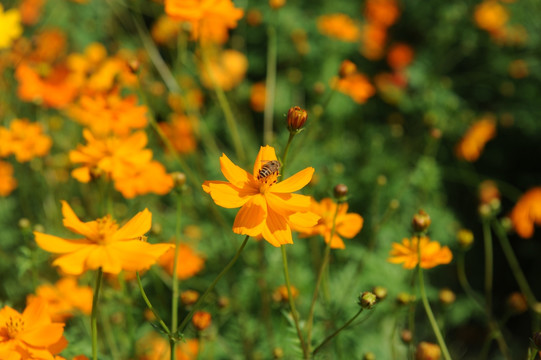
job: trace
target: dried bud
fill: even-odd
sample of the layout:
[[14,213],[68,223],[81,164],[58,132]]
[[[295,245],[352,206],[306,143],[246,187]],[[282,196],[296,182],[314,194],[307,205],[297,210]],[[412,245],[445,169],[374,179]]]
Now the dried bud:
[[348,188],[346,185],[342,184],[339,184],[334,187],[334,196],[339,203],[347,200]]
[[418,360],[439,360],[441,356],[441,350],[438,345],[431,343],[426,342],[422,342],[418,344],[416,351],[415,359]]
[[537,332],[533,334],[532,339],[532,340],[534,344],[537,348],[537,349],[541,349],[541,332]]
[[376,286],[374,287],[373,287],[372,291],[376,296],[378,301],[380,301],[386,298],[388,293],[386,288],[385,288],[381,286]]
[[456,297],[455,293],[451,290],[447,288],[444,288],[440,290],[438,295],[439,299],[440,302],[445,305],[449,305],[453,303],[456,299]]
[[222,296],[218,298],[218,300],[217,304],[220,309],[224,309],[228,307],[230,302],[228,297]]
[[423,233],[427,231],[431,223],[431,220],[429,215],[423,210],[418,210],[420,211],[416,214],[415,214],[412,221],[412,225],[415,232],[419,233]]
[[355,64],[349,60],[345,60],[341,63],[339,71],[339,77],[344,78],[354,74],[357,72],[357,68]]
[[173,172],[172,174],[171,172],[172,179],[173,177],[174,184],[177,188],[181,188],[185,185],[186,181],[186,176],[184,173],[180,172]]
[[512,311],[517,314],[524,313],[528,308],[527,300],[523,294],[519,292],[512,292],[507,299],[507,304]]
[[408,344],[412,341],[413,337],[413,335],[411,331],[407,329],[403,329],[400,334],[401,339],[404,343]]
[[196,291],[192,290],[186,290],[180,294],[181,301],[185,306],[189,306],[194,304],[198,299],[200,294]]
[[192,322],[192,323],[197,330],[201,331],[209,327],[211,323],[211,314],[205,311],[198,311],[193,315]]
[[269,0],[269,4],[271,8],[276,10],[284,6],[286,2],[286,0]]
[[364,309],[370,309],[376,304],[377,300],[377,298],[375,294],[371,292],[362,292],[359,297],[359,301],[358,302],[360,306]]
[[397,295],[397,302],[402,305],[406,305],[414,301],[415,300],[415,296],[404,292],[402,292]]
[[470,230],[466,229],[460,229],[457,234],[457,240],[460,246],[463,250],[468,249],[472,244],[474,240],[474,238],[473,234]]
[[297,133],[301,131],[307,119],[307,114],[306,110],[302,109],[298,106],[293,107],[288,110],[287,120],[288,128],[291,133]]
[[363,355],[363,360],[375,360],[376,358],[375,354],[371,352],[368,352]]

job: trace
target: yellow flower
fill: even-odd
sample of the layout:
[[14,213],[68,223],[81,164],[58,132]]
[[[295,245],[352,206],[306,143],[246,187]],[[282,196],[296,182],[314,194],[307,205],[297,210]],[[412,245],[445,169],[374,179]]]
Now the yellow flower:
[[309,183],[314,172],[314,168],[309,167],[278,183],[278,172],[274,172],[266,176],[259,176],[261,168],[268,162],[277,160],[274,148],[269,146],[261,147],[256,159],[252,174],[235,165],[224,153],[220,159],[221,171],[228,181],[207,181],[202,185],[205,192],[209,193],[217,205],[227,208],[241,208],[236,217],[233,227],[233,232],[254,237],[261,236],[274,246],[293,243],[290,224],[296,227],[310,227],[315,225],[319,219],[317,215],[309,211],[310,197],[292,193],[299,190]]
[[19,10],[15,9],[11,9],[5,12],[1,3],[0,5],[0,49],[9,48],[14,40],[20,37],[22,33],[23,29],[20,24],[21,18]]
[[420,242],[421,252],[421,267],[425,269],[433,268],[438,265],[451,263],[452,258],[452,254],[450,250],[447,246],[442,247],[437,241],[430,241],[428,237],[421,237],[419,242],[419,238],[415,236],[410,239],[406,238],[402,239],[402,244],[396,243],[391,244],[393,248],[390,252],[388,262],[396,264],[403,263],[403,267],[407,269],[413,269],[418,263],[418,247]]
[[323,198],[319,204],[315,199],[312,199],[310,210],[321,217],[316,226],[309,228],[294,228],[294,230],[301,232],[302,237],[312,236],[318,234],[322,235],[327,243],[330,241],[331,248],[345,249],[345,245],[340,236],[350,239],[357,235],[363,226],[363,219],[359,214],[351,213],[347,213],[348,207],[347,203],[340,204],[335,223],[335,234],[331,240],[331,233],[334,216],[336,211],[337,205],[331,198]]
[[78,234],[83,235],[83,239],[70,240],[34,231],[35,239],[39,247],[51,253],[61,254],[52,264],[58,266],[67,274],[78,275],[87,270],[102,268],[105,273],[118,274],[121,270],[136,271],[147,269],[156,262],[157,258],[170,248],[170,244],[150,244],[144,241],[147,238],[143,235],[151,228],[151,213],[146,209],[138,213],[127,223],[121,227],[108,215],[95,221],[81,222],[66,201],[62,201],[63,224],[68,229]]

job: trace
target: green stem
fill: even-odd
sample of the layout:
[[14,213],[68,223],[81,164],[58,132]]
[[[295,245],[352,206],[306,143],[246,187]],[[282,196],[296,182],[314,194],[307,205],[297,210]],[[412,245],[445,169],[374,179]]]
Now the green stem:
[[537,301],[529,285],[525,276],[520,267],[519,262],[515,255],[513,250],[510,244],[505,231],[499,222],[495,218],[492,223],[495,232],[498,238],[503,251],[509,265],[522,293],[524,294],[527,300],[529,306],[532,310],[537,302]]
[[[175,233],[175,248],[173,264],[172,285],[172,303],[171,314],[172,312],[171,329],[172,333],[175,334],[177,330],[178,324],[178,309],[179,287],[178,277],[177,273],[178,261],[180,242],[181,218],[181,195],[179,192],[177,202],[176,224]],[[175,360],[175,350],[176,340],[170,339],[171,360]]]
[[200,48],[204,66],[211,82],[220,106],[224,114],[238,159],[242,162],[245,158],[244,150],[242,144],[241,138],[237,126],[237,121],[234,115],[225,93],[221,87],[217,82],[213,72],[212,71],[205,47],[202,45]]
[[218,282],[230,269],[235,263],[238,259],[242,251],[248,242],[249,236],[247,235],[244,240],[240,247],[233,258],[219,274],[194,305],[192,309],[189,314],[185,317],[181,323],[178,328],[182,332],[192,317],[194,313],[198,310],[203,302],[207,296],[213,289]]
[[140,292],[148,308],[154,315],[158,321],[164,332],[170,337],[171,337],[171,332],[163,320],[159,315],[151,303],[146,294],[144,290],[140,276],[138,271],[137,270],[136,275]]
[[101,267],[100,267],[97,272],[95,285],[92,304],[91,321],[92,348],[92,356],[93,360],[98,360],[97,353],[98,340],[97,319],[98,304],[99,294],[101,289],[103,276],[103,271]]
[[485,261],[485,291],[486,313],[490,319],[492,315],[492,298],[493,276],[493,256],[492,237],[489,220],[487,219],[483,219],[483,235],[484,239]]
[[284,273],[288,295],[289,302],[294,323],[296,328],[297,334],[300,341],[303,353],[304,359],[309,360],[309,352],[300,328],[298,316],[295,306],[294,300],[292,296],[291,288],[288,269],[287,258],[286,250],[283,244],[281,247],[283,263]]
[[274,109],[276,85],[276,65],[277,61],[276,30],[275,26],[273,24],[269,24],[267,30],[268,41],[267,54],[267,64],[266,73],[265,92],[264,125],[264,144],[271,144],[273,137],[273,123]]
[[315,356],[318,351],[325,345],[330,341],[343,330],[349,326],[361,313],[362,313],[363,309],[362,306],[357,313],[341,327],[334,332],[326,338],[323,341],[320,345],[315,348],[312,355]]
[[[433,330],[443,354],[444,360],[452,360],[448,350],[442,335],[439,329],[435,318],[430,306],[426,293],[424,284],[423,271],[419,260],[418,269],[419,286],[423,304]],[[419,259],[421,259],[420,252],[420,245],[419,248]]]
[[464,251],[460,251],[457,257],[457,274],[459,282],[461,286],[465,292],[473,301],[476,305],[481,311],[485,312],[485,308],[482,304],[482,299],[473,289],[469,283],[466,273],[465,268],[465,255]]
[[315,310],[315,306],[318,296],[319,289],[324,272],[327,265],[329,261],[330,255],[331,246],[332,239],[335,233],[336,224],[336,220],[340,205],[340,204],[336,204],[336,208],[335,212],[333,216],[332,225],[329,241],[327,242],[325,247],[323,259],[320,266],[317,277],[314,291],[308,315],[306,328],[307,330],[307,343],[310,348],[312,332],[314,315]]
[[283,178],[285,175],[285,167],[290,146],[294,137],[297,134],[294,132],[290,132],[288,139],[288,141],[283,154],[281,161],[281,172]]

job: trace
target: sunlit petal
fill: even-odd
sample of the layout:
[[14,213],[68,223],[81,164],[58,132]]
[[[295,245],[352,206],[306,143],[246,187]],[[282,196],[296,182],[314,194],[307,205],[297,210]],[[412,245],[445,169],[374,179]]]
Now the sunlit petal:
[[289,193],[294,192],[299,190],[308,184],[311,180],[315,169],[311,167],[309,167],[278,183],[272,186],[270,190],[275,193]]
[[267,205],[263,195],[257,195],[251,197],[249,201],[244,204],[237,214],[234,222],[233,229],[235,233],[253,236],[259,235],[261,232],[261,226],[267,217]]
[[152,215],[149,210],[145,208],[144,210],[138,213],[130,220],[116,232],[114,233],[113,237],[113,241],[128,240],[135,239],[143,235],[150,230],[151,226],[152,219]]
[[274,237],[280,244],[292,244],[293,242],[290,228],[285,218],[271,209],[269,209],[266,221],[267,226],[270,232]]
[[91,238],[95,236],[95,232],[93,228],[79,219],[70,206],[66,201],[61,201],[62,205],[63,223],[65,227],[74,232],[82,235],[87,238]]
[[261,147],[254,164],[253,173],[253,177],[257,177],[261,168],[265,163],[270,161],[277,160],[275,150],[273,147],[266,145],[268,146]]
[[336,233],[346,238],[352,238],[357,235],[360,231],[363,225],[363,219],[360,215],[353,213],[348,214],[340,216],[340,222],[336,226]]
[[65,239],[55,236],[41,233],[37,232],[34,232],[35,240],[39,247],[46,251],[53,253],[59,253],[59,254],[71,252],[76,251],[87,246],[92,243],[85,239],[73,240]]
[[250,198],[251,193],[247,192],[251,189],[241,189],[227,182],[219,181],[206,181],[202,186],[204,191],[210,194],[212,198],[216,204],[225,208],[237,208],[243,206]]
[[78,250],[59,257],[52,264],[60,267],[63,272],[70,275],[79,275],[86,270],[85,265],[88,254],[92,251],[95,246],[85,246]]
[[230,183],[240,188],[246,183],[253,179],[248,172],[236,165],[223,153],[220,159],[221,170],[223,174]]

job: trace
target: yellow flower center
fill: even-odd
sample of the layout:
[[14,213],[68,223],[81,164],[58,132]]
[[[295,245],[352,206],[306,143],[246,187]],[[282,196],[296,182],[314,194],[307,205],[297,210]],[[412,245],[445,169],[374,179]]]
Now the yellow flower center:
[[279,175],[276,171],[267,176],[262,178],[258,179],[259,185],[259,189],[261,194],[265,194],[270,188],[272,185],[276,183]]
[[94,242],[100,244],[104,244],[108,242],[108,241],[117,230],[118,226],[115,220],[112,219],[110,215],[104,217],[96,220],[97,226],[98,235]]
[[19,333],[23,331],[25,326],[24,320],[23,320],[21,316],[16,318],[10,317],[6,323],[5,325],[7,330],[7,334],[10,339],[15,339]]

